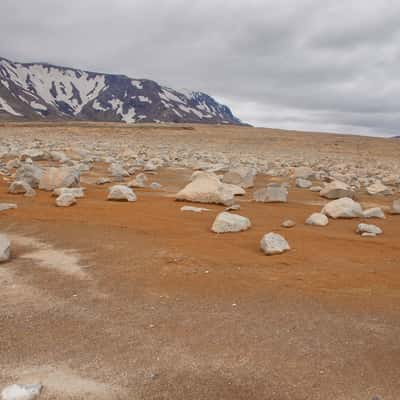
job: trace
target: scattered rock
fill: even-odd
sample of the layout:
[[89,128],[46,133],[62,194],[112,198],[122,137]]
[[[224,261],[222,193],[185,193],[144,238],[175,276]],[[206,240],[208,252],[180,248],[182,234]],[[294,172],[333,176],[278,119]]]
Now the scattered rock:
[[351,187],[347,184],[343,182],[335,180],[327,184],[320,192],[320,196],[329,199],[338,199],[347,197],[348,198],[353,198],[355,194]]
[[150,188],[154,190],[158,190],[162,188],[162,185],[160,183],[156,182],[152,182],[150,185]]
[[0,262],[4,262],[9,260],[11,251],[10,248],[11,248],[11,244],[10,241],[6,235],[2,234],[0,234]]
[[251,223],[249,219],[245,217],[238,215],[226,212],[221,212],[216,218],[212,226],[211,230],[216,233],[238,232],[246,230],[251,227]]
[[367,193],[371,195],[389,195],[391,194],[391,190],[386,186],[380,182],[377,182],[371,185],[366,188]]
[[64,194],[68,194],[71,195],[76,198],[83,198],[85,195],[84,188],[81,187],[77,188],[67,188],[63,187],[65,188],[58,188],[54,189],[53,194],[53,196],[60,196]]
[[291,228],[295,226],[296,224],[295,222],[289,219],[284,221],[283,221],[281,225],[282,227],[287,228]]
[[239,204],[234,204],[230,206],[226,208],[225,207],[225,211],[237,211],[241,209],[239,208],[241,208]]
[[379,235],[383,233],[382,229],[374,225],[362,223],[360,223],[357,228],[357,233],[359,233],[363,236],[374,236]]
[[228,171],[223,177],[222,181],[223,183],[232,184],[239,186],[245,189],[253,187],[254,185],[255,172],[253,168],[242,167],[238,167]]
[[382,209],[378,207],[374,207],[363,211],[363,217],[366,218],[376,218],[385,219],[385,215]]
[[204,203],[210,203],[230,205],[234,202],[234,194],[230,185],[223,184],[214,173],[198,172],[192,175],[192,182],[176,194],[176,200],[181,200]]
[[45,171],[41,177],[39,184],[39,189],[48,191],[52,191],[57,188],[66,187],[75,187],[79,186],[80,182],[80,173],[77,169],[69,167],[63,167],[59,168],[51,167]]
[[128,183],[128,186],[132,188],[144,188],[146,185],[146,183],[148,180],[147,176],[143,173],[139,173],[133,180]]
[[59,207],[68,207],[72,205],[76,204],[76,200],[74,196],[72,194],[68,193],[63,193],[65,194],[61,194],[56,200],[56,205]]
[[12,194],[23,194],[27,196],[33,196],[35,193],[34,189],[26,182],[24,181],[14,181],[9,187],[8,192]]
[[127,186],[123,185],[114,185],[116,186],[112,186],[109,190],[108,198],[106,199],[113,201],[124,201],[133,202],[137,200],[136,196],[132,189]]
[[43,174],[43,170],[33,164],[28,163],[24,163],[17,169],[16,174],[16,181],[23,181],[29,184],[29,186],[33,188],[37,188],[39,185],[40,180]]
[[394,200],[391,207],[390,212],[393,215],[400,215],[400,199],[396,200]]
[[296,181],[296,187],[304,189],[308,189],[308,188],[312,187],[312,182],[309,180],[302,178],[297,178]]
[[42,384],[30,384],[28,385],[14,384],[7,387],[1,392],[2,400],[33,400],[39,396],[41,392],[42,388]]
[[341,199],[334,200],[326,204],[323,208],[321,212],[322,213],[332,218],[353,218],[362,217],[363,215],[362,209],[361,205],[350,198],[339,198]]
[[5,211],[11,209],[16,209],[17,207],[17,205],[12,203],[0,203],[0,211]]
[[114,181],[123,181],[124,177],[128,177],[130,175],[129,174],[124,168],[121,164],[115,163],[114,163],[110,165],[109,170],[109,171],[111,175],[114,179]]
[[282,203],[287,202],[288,195],[288,191],[285,187],[281,185],[277,185],[273,184],[274,185],[270,185],[266,188],[255,191],[253,195],[253,199],[257,202],[274,203]]
[[290,246],[284,237],[275,233],[271,232],[265,235],[264,235],[259,245],[266,255],[271,255],[280,254],[286,251],[290,250]]
[[320,226],[324,226],[328,225],[329,221],[327,216],[325,214],[319,213],[312,213],[307,219],[305,223],[308,225]]
[[298,167],[294,169],[293,176],[295,178],[311,179],[315,178],[314,171],[309,167]]
[[313,192],[319,192],[323,189],[322,188],[321,186],[312,186],[311,188],[310,186],[310,191]]
[[189,206],[184,206],[179,210],[184,211],[189,211],[199,213],[205,211],[210,211],[209,209],[205,208]]
[[102,177],[96,180],[96,185],[103,185],[109,183],[111,183],[111,179],[106,177]]

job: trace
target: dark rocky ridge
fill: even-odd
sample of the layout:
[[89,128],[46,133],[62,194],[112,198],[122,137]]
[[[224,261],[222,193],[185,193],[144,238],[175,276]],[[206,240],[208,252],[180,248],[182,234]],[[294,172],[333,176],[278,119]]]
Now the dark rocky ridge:
[[90,72],[42,63],[16,63],[0,57],[0,119],[25,120],[56,120],[60,119],[94,121],[108,121],[113,122],[124,121],[129,123],[142,122],[210,123],[215,124],[243,124],[240,120],[234,116],[228,107],[219,103],[209,95],[201,92],[184,92],[165,87],[152,80],[142,79],[133,79],[126,76]]

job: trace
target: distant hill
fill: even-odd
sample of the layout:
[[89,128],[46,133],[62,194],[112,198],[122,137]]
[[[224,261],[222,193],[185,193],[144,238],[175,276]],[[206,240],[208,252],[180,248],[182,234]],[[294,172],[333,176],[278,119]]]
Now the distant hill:
[[91,72],[41,63],[16,63],[0,57],[0,119],[34,120],[55,119],[98,121],[120,121],[129,123],[142,122],[210,123],[215,124],[243,124],[240,120],[234,116],[228,107],[219,103],[209,95],[201,92],[179,91],[160,85],[155,81],[144,79],[132,79],[126,76]]

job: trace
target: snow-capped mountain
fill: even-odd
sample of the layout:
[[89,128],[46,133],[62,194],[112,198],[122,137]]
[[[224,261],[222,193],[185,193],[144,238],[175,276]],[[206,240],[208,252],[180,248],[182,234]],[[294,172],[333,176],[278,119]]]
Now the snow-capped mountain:
[[27,119],[72,119],[94,121],[123,121],[128,123],[141,122],[217,123],[224,124],[243,124],[240,120],[234,116],[228,107],[217,102],[209,95],[199,92],[178,91],[160,85],[155,81],[144,79],[132,79],[126,76],[90,72],[42,63],[16,63],[0,57],[0,119],[22,120]]

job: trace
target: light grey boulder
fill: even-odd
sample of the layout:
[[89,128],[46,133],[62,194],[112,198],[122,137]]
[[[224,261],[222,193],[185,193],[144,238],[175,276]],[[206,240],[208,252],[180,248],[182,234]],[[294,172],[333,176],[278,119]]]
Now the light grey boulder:
[[213,173],[202,172],[198,171],[192,175],[192,181],[176,194],[176,200],[204,203],[213,203],[217,204],[230,205],[233,203],[235,194],[230,186],[221,182],[217,176]]
[[380,207],[375,207],[373,208],[367,209],[363,211],[363,217],[366,218],[374,218],[385,219],[385,215],[383,211]]
[[224,183],[236,185],[241,187],[245,189],[250,188],[254,186],[254,179],[256,174],[254,168],[242,167],[238,167],[230,170],[223,176],[222,182]]
[[15,384],[8,386],[2,390],[1,395],[1,400],[33,400],[37,398],[40,394],[42,389],[42,385],[38,383],[39,384],[28,384],[30,385]]
[[258,190],[253,193],[253,198],[256,202],[275,203],[283,203],[287,202],[288,196],[288,191],[284,186],[280,185],[270,185],[266,188]]
[[330,202],[325,205],[320,213],[327,215],[327,216],[335,219],[338,218],[353,218],[362,217],[363,213],[361,205],[350,198],[341,198]]
[[374,236],[379,235],[383,233],[382,229],[376,226],[376,225],[361,223],[357,226],[357,233],[359,233],[363,235],[366,234],[365,236],[376,235]]
[[216,233],[238,232],[246,230],[251,227],[251,223],[249,219],[245,217],[227,212],[222,212],[218,214],[212,226],[211,230]]
[[15,181],[10,184],[8,191],[8,193],[13,194],[23,194],[27,196],[33,196],[35,193],[34,189],[26,182],[24,181]]
[[133,202],[137,200],[136,196],[132,189],[124,185],[116,185],[109,188],[108,200],[115,201],[124,201]]
[[59,168],[51,167],[45,171],[41,177],[39,184],[39,189],[47,191],[52,191],[57,188],[66,187],[78,187],[80,183],[80,173],[78,169],[71,167],[63,167]]
[[4,234],[0,234],[0,262],[5,262],[9,260],[10,259],[11,249],[11,243],[8,237]]
[[160,183],[156,182],[152,182],[150,185],[150,188],[154,190],[158,190],[162,188],[162,185]]
[[351,187],[347,184],[343,182],[335,180],[327,184],[320,192],[320,196],[329,199],[337,199],[346,197],[349,198],[353,198],[355,194]]
[[184,206],[179,210],[184,211],[188,211],[193,212],[200,213],[204,211],[210,211],[209,209],[205,208],[189,206]]
[[114,179],[116,181],[123,181],[123,178],[129,176],[129,174],[124,168],[122,164],[116,163],[110,164],[109,171],[111,175]]
[[312,187],[312,182],[309,180],[302,178],[297,178],[296,181],[296,187],[303,189],[307,189],[311,187]]
[[68,193],[64,193],[57,197],[56,202],[57,207],[68,207],[72,205],[76,204],[76,199],[72,194]]
[[39,149],[27,149],[22,152],[21,157],[20,156],[21,161],[25,161],[26,159],[30,159],[34,161],[41,161],[49,159],[49,154],[46,152]]
[[43,170],[35,165],[33,164],[27,163],[25,162],[17,169],[16,174],[15,180],[18,181],[23,181],[27,183],[33,188],[37,188],[39,185],[40,180],[43,174]]
[[127,185],[132,188],[145,188],[148,180],[147,176],[143,173],[138,173],[135,178],[128,183]]
[[264,235],[260,243],[260,246],[263,252],[267,255],[272,255],[284,253],[286,251],[290,250],[290,246],[284,237],[274,232],[271,232],[265,235]]
[[394,200],[391,207],[390,212],[393,215],[400,215],[400,199],[396,200]]
[[308,225],[321,226],[321,227],[324,226],[328,225],[329,221],[327,216],[325,214],[319,213],[312,213],[307,219],[305,223]]
[[367,187],[366,190],[369,195],[389,195],[392,193],[390,188],[389,188],[380,182],[377,182]]

